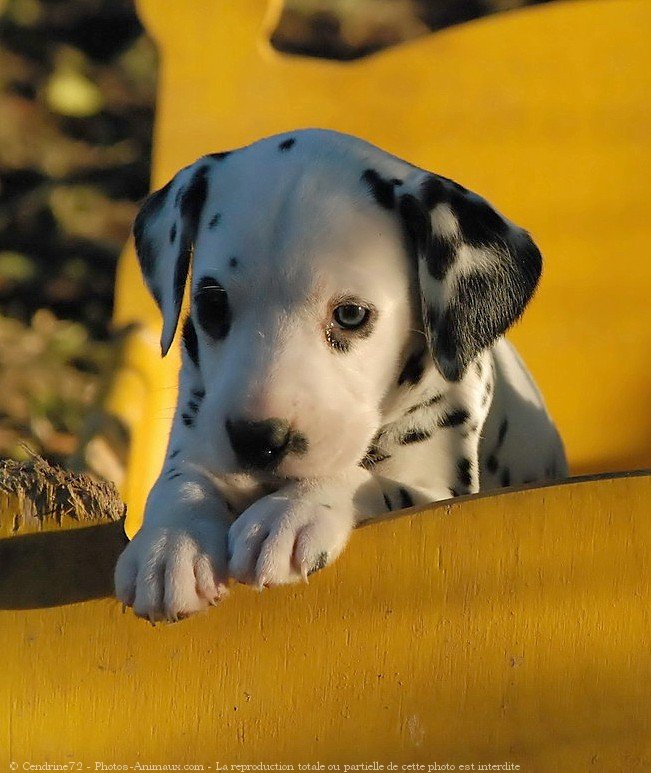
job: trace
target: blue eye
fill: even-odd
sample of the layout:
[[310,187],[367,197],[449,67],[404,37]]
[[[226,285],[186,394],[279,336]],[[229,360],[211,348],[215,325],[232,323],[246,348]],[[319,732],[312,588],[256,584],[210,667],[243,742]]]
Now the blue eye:
[[360,328],[367,322],[370,313],[368,309],[360,305],[354,304],[343,304],[335,308],[333,315],[334,320],[339,327],[350,330]]

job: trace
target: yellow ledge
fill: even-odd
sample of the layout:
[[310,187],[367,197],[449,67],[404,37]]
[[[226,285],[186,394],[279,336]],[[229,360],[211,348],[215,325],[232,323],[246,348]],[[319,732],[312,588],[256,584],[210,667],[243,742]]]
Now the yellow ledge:
[[[651,769],[649,567],[651,475],[637,473],[444,503],[359,529],[341,560],[302,586],[256,591],[238,586],[220,608],[180,624],[151,626],[107,599],[29,610],[29,585],[47,576],[53,588],[74,562],[74,553],[33,554],[23,547],[17,560],[19,540],[65,535],[16,536],[0,541],[0,564],[5,581],[0,587],[0,650],[3,656],[0,705],[11,710],[0,723],[0,770],[12,761],[136,763],[187,764],[303,762],[407,764],[512,762],[527,771],[643,771]],[[109,551],[120,549],[114,524],[104,538]],[[76,561],[93,574],[87,546],[77,553]],[[18,586],[18,571],[22,590],[19,604],[10,590]]]

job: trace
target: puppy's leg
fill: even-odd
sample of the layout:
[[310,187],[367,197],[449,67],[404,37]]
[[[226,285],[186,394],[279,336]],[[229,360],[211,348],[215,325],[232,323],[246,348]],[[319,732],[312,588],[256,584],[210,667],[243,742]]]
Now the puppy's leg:
[[326,480],[296,482],[255,502],[236,519],[229,531],[230,575],[239,581],[260,587],[295,582],[322,568],[336,559],[345,546],[355,525],[392,510],[431,502],[450,497],[449,487],[428,488],[382,477],[361,468],[354,468],[346,474]]
[[[300,580],[334,560],[342,551],[356,522],[357,510],[354,500],[356,491],[373,481],[371,474],[360,468],[335,478],[315,481],[298,481],[260,499],[243,512],[232,525],[229,534],[230,574],[237,580],[259,586],[283,584]],[[382,512],[385,508],[379,486],[372,486],[366,496],[367,504],[373,511]]]
[[218,601],[226,594],[227,571],[226,542],[228,523],[226,508],[218,495],[207,482],[188,470],[183,470],[178,480],[170,481],[159,478],[148,498],[144,524],[119,558],[115,572],[116,597],[127,605],[132,606],[136,614],[154,621],[161,619],[175,620],[201,610]]
[[115,586],[117,598],[134,609],[136,614],[154,621],[161,619],[174,620],[205,608],[217,602],[226,594],[227,574],[227,533],[231,518],[226,504],[197,460],[202,457],[193,428],[197,419],[204,394],[199,372],[185,349],[179,382],[179,398],[166,459],[163,469],[148,498],[142,527],[120,557],[115,569]]

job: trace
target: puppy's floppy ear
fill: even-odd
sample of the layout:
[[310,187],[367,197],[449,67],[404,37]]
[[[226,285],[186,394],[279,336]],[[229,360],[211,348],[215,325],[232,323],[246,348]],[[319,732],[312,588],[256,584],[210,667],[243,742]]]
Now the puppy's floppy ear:
[[444,177],[428,175],[417,184],[416,195],[406,194],[400,198],[400,209],[409,247],[418,259],[418,280],[426,339],[435,363],[446,379],[456,381],[461,378],[471,361],[509,328],[520,316],[535,290],[541,272],[542,256],[528,233],[503,218],[486,200]]
[[208,188],[207,174],[209,167],[203,160],[183,169],[165,186],[148,197],[136,217],[133,228],[137,255],[144,278],[163,315],[163,327],[161,339],[161,348],[163,356],[169,351],[176,330],[192,252]]

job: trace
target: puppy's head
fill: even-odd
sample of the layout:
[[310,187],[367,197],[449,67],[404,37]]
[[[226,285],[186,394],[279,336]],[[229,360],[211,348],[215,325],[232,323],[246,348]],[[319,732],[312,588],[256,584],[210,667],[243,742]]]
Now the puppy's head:
[[362,141],[330,131],[306,130],[264,140],[238,151],[207,156],[179,172],[170,183],[147,199],[133,226],[143,275],[163,314],[162,350],[165,355],[174,337],[192,256],[191,309],[183,333],[206,393],[194,428],[212,448],[215,467],[222,472],[269,471],[284,477],[320,477],[336,474],[359,463],[380,426],[396,389],[411,387],[400,375],[419,340],[428,349],[443,381],[461,379],[470,362],[517,319],[533,292],[540,272],[540,255],[526,233],[506,221],[482,199],[447,179],[429,174]]

